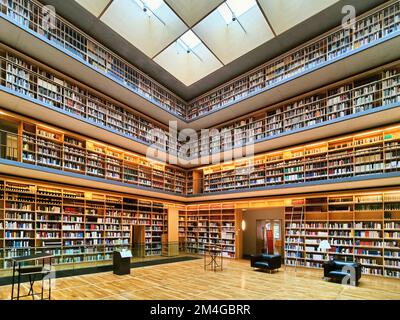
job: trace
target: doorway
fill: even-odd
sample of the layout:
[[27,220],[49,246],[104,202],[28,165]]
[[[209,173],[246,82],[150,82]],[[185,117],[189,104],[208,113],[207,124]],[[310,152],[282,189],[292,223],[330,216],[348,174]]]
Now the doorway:
[[257,254],[264,253],[273,254],[277,254],[282,255],[282,249],[283,251],[282,242],[282,220],[278,219],[272,219],[270,220],[257,220],[256,223],[257,228],[256,251]]
[[146,247],[145,239],[145,226],[143,225],[132,225],[131,228],[131,247],[133,251],[133,256],[139,258],[144,258],[145,256],[145,245]]

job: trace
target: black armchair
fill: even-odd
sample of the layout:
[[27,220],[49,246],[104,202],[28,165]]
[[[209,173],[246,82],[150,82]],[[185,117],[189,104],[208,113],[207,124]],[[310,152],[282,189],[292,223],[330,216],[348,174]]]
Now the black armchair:
[[361,269],[362,267],[360,263],[354,262],[349,262],[337,260],[331,260],[323,264],[324,272],[324,277],[336,280],[341,280],[346,277],[350,275],[350,284],[357,286],[359,281],[361,277]]
[[251,267],[256,268],[263,269],[271,271],[278,269],[281,267],[281,255],[280,255],[258,254],[260,255],[252,255],[251,258]]

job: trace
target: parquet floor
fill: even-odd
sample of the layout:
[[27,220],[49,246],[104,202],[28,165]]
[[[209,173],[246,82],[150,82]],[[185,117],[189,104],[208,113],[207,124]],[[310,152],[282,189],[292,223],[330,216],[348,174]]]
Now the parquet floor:
[[[114,275],[110,272],[56,279],[51,298],[56,300],[115,299],[159,299],[163,300],[178,299],[258,299],[392,299],[400,300],[400,280],[379,277],[363,276],[360,283],[359,287],[345,286],[339,284],[322,281],[322,270],[316,270],[299,268],[295,273],[293,269],[282,270],[272,274],[253,270],[247,260],[224,260],[224,270],[216,272],[203,270],[203,261],[200,259],[186,262],[182,262],[132,269],[131,275],[121,276]],[[0,290],[0,299],[10,299],[11,286],[2,286]],[[23,284],[23,290],[27,291],[27,284]],[[34,289],[39,290],[39,283]]]

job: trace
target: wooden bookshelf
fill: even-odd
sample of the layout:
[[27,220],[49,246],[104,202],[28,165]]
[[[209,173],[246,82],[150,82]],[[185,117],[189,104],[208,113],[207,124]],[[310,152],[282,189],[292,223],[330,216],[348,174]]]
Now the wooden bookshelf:
[[18,127],[19,135],[10,132],[6,135],[15,138],[8,141],[16,141],[12,146],[15,161],[20,161],[28,164],[51,168],[149,188],[183,195],[204,194],[234,190],[246,190],[277,185],[297,184],[318,181],[327,181],[365,175],[388,173],[398,171],[400,167],[400,130],[398,126],[379,128],[375,130],[362,132],[283,150],[279,150],[234,162],[205,167],[187,171],[183,169],[148,160],[142,156],[81,136],[36,122],[30,119],[5,112],[1,118]]
[[224,136],[219,141],[213,141],[213,138],[199,140],[200,150],[205,150],[212,154],[218,153],[224,150],[235,148],[277,137],[280,135],[307,129],[313,126],[327,124],[334,120],[360,114],[367,111],[376,110],[380,108],[399,104],[400,100],[400,67],[399,62],[394,62],[330,85],[314,91],[262,109],[237,120],[215,127],[220,132],[224,132]]
[[400,170],[400,156],[399,152],[400,130],[399,126],[393,126],[323,141],[284,150],[279,150],[229,163],[220,164],[201,168],[202,178],[198,183],[202,183],[203,193],[223,192],[233,190],[247,190],[259,187],[266,187],[272,185],[300,184],[315,181],[327,181],[337,179],[342,179],[355,176],[364,176],[372,174],[381,174]]
[[[296,131],[308,129],[312,126],[326,124],[333,120],[356,115],[368,111],[375,110],[400,103],[400,66],[398,61],[315,91],[311,94],[307,94],[263,109],[238,120],[215,128],[226,133],[222,139],[205,138],[195,142],[193,158],[199,156],[199,151],[215,154],[227,149],[236,148]],[[47,105],[61,109],[91,123],[97,124],[112,131],[124,134],[145,144],[149,144],[161,150],[173,152],[182,146],[182,142],[178,142],[178,146],[168,143],[169,132],[166,127],[104,96],[49,69],[36,64],[7,47],[1,45],[0,54],[0,59],[3,66],[0,75],[0,83],[10,89],[27,96]],[[156,133],[150,137],[149,132]]]
[[219,244],[223,247],[222,251],[224,257],[233,258],[238,258],[238,244],[236,228],[239,224],[235,210],[234,204],[211,204],[187,205],[185,210],[179,211],[179,234],[180,250],[188,253],[197,254],[204,254],[205,245],[210,244]]
[[[0,45],[0,84],[20,94],[28,97],[46,105],[60,109],[90,123],[94,123],[115,132],[122,133],[143,143],[152,145],[164,151],[172,151],[177,148],[169,145],[165,140],[169,135],[168,127],[164,125],[94,90],[47,67],[4,45]],[[153,131],[154,135],[148,136]]]
[[[363,266],[361,271],[365,274],[400,278],[399,235],[399,226],[400,193],[396,191],[382,192],[348,193],[318,197],[308,197],[291,200],[291,205],[285,207],[285,261],[287,265],[315,268],[321,268],[327,256],[348,261],[359,261]],[[318,250],[319,242],[326,239],[331,245],[330,251],[325,253]]]
[[151,102],[181,117],[186,117],[186,103],[161,85],[115,54],[59,16],[55,16],[55,21],[56,28],[49,29],[45,29],[41,21],[46,19],[44,16],[43,4],[34,0],[30,1],[11,0],[0,2],[0,11],[5,14],[15,22],[46,38],[54,45],[65,49],[79,60],[84,61],[92,67],[124,85],[134,92],[146,98]]
[[[378,40],[400,30],[400,2],[392,1],[357,18],[354,30],[346,29],[339,27],[289,52],[284,54],[269,62],[227,83],[189,102],[187,116],[188,120],[193,120],[210,112],[237,102],[244,98],[260,92],[300,74],[318,67],[322,64],[366,46],[372,44]],[[315,116],[317,122],[319,116]]]
[[[28,1],[11,0],[0,4],[0,11],[17,23],[46,38],[55,45],[63,47],[79,60],[83,60],[97,70],[126,86],[134,92],[146,98],[151,102],[187,120],[193,120],[219,108],[227,106],[251,95],[267,89],[301,73],[312,70],[320,65],[373,43],[400,30],[400,3],[396,1],[391,1],[364,14],[357,18],[354,30],[346,30],[339,27],[291,51],[280,56],[217,88],[212,90],[188,103],[178,97],[130,64],[60,17],[56,16],[56,28],[49,30],[44,30],[40,22],[42,18],[42,4],[36,1]],[[72,95],[78,98],[73,109],[80,113],[79,91]],[[51,89],[54,84],[46,85],[47,89]]]
[[2,178],[0,182],[0,255],[1,268],[10,268],[10,258],[41,252],[51,252],[55,257],[56,264],[71,264],[83,262],[111,260],[113,250],[117,247],[131,247],[133,243],[132,226],[136,225],[146,227],[146,237],[142,244],[145,245],[145,256],[161,255],[161,237],[165,230],[168,209],[165,203],[151,200],[140,199],[120,194],[112,194],[65,186],[45,185],[12,179]]
[[42,167],[46,167],[104,179],[111,181],[117,181],[181,195],[186,194],[186,170],[154,161],[148,160],[143,156],[129,152],[77,134],[36,122],[30,119],[6,112],[0,116],[3,121],[18,128],[19,135],[11,132],[4,132],[10,138],[8,143],[16,142],[6,147],[13,150],[13,154],[17,155],[13,160]]
[[[42,251],[52,252],[56,257],[56,264],[63,264],[109,260],[115,247],[137,245],[137,250],[143,248],[143,255],[161,255],[163,249],[162,244],[168,231],[168,208],[175,205],[178,216],[177,230],[179,235],[180,251],[195,254],[202,254],[206,243],[218,243],[224,245],[224,257],[240,258],[240,245],[239,232],[241,220],[238,208],[263,207],[271,205],[284,206],[285,244],[285,263],[290,266],[321,268],[327,256],[350,261],[362,262],[364,274],[400,278],[399,262],[400,222],[400,191],[396,189],[378,189],[367,191],[363,190],[295,197],[270,198],[263,203],[257,204],[250,201],[207,203],[183,205],[101,191],[62,185],[40,183],[8,177],[0,177],[0,243],[2,267],[9,268],[9,258]],[[332,249],[326,253],[318,251],[320,240],[328,240]]]

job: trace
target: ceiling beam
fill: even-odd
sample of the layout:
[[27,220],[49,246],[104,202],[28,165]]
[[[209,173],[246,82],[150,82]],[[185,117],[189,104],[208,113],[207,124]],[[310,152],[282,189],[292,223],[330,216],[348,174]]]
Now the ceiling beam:
[[[194,30],[193,28],[197,23],[191,27],[187,24],[187,23],[171,6],[167,1],[163,1],[177,17],[185,24],[188,29],[177,37],[177,38],[172,41],[161,50],[152,57],[153,62],[155,58],[159,55],[167,48],[175,42],[184,34],[188,31],[190,30],[200,39],[202,43],[211,53],[222,65],[223,66],[225,65],[220,59],[208,46],[198,35]],[[205,16],[199,22],[201,21],[217,8],[215,8],[211,11]]]
[[269,20],[260,3],[259,4],[259,0],[256,0],[257,5],[259,9],[264,17],[269,27],[273,33],[276,38],[277,35]]
[[110,0],[109,2],[105,7],[97,18],[100,19],[101,19],[101,18],[111,5],[112,4],[114,0]]

